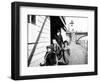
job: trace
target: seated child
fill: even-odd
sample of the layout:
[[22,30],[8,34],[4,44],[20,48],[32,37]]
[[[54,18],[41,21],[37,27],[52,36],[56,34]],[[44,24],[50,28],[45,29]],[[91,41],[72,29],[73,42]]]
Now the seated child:
[[47,49],[46,55],[45,53],[44,59],[44,61],[45,59],[44,64],[41,64],[40,62],[40,66],[45,66],[56,65],[56,56],[54,52],[53,51],[53,47],[51,46],[47,46],[46,50]]

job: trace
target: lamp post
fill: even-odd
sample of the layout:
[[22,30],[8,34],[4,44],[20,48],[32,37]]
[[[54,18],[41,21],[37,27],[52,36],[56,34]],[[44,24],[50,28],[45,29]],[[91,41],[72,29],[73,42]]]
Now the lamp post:
[[71,21],[68,25],[68,32],[71,32],[71,26],[72,28],[74,23],[72,19]]

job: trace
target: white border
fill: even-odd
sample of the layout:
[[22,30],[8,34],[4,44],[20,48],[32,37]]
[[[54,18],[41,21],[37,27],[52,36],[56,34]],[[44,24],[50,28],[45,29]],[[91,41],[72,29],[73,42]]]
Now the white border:
[[[94,11],[90,10],[89,11],[85,10],[80,10],[64,9],[48,8],[32,7],[26,7],[22,6],[21,8],[20,6],[20,75],[23,76],[34,75],[49,74],[65,73],[70,73],[85,72],[93,72],[94,70]],[[57,16],[84,16],[88,17],[88,64],[84,65],[76,65],[60,66],[56,66],[40,67],[27,67],[27,14],[42,15],[48,15],[52,16],[50,15]]]

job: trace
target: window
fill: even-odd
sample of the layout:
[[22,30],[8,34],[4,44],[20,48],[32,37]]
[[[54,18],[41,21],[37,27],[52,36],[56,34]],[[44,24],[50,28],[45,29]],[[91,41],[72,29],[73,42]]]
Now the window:
[[36,16],[34,15],[28,15],[28,23],[36,24]]

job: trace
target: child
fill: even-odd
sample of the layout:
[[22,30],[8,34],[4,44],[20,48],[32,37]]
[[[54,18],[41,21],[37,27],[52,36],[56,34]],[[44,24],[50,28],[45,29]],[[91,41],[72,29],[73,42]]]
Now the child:
[[64,60],[67,65],[69,62],[70,50],[68,46],[69,45],[68,41],[64,41],[64,53],[63,57],[64,55]]
[[53,48],[50,44],[50,46],[47,46],[46,50],[47,49],[46,55],[45,53],[44,59],[44,61],[45,59],[44,64],[41,64],[40,62],[40,66],[45,66],[56,65],[56,56],[54,52],[53,53]]

